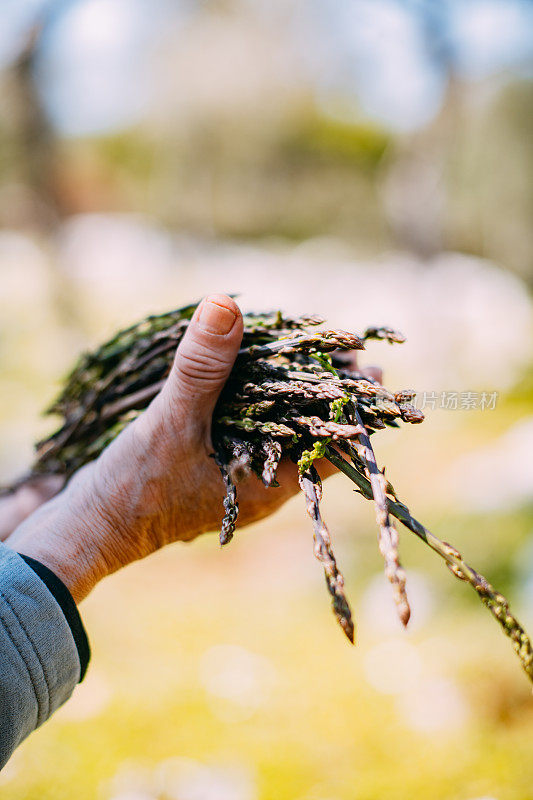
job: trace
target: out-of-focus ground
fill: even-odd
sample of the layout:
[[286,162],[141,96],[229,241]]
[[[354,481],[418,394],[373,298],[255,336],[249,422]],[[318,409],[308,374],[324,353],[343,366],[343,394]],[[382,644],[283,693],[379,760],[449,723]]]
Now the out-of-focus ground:
[[[324,314],[333,325],[357,331],[377,322],[399,328],[408,338],[402,347],[372,342],[360,362],[383,364],[388,388],[416,388],[427,417],[424,424],[375,434],[376,453],[401,497],[436,534],[452,542],[509,597],[520,619],[533,630],[533,380],[531,72],[533,14],[531,2],[422,3],[383,2],[295,3],[102,0],[57,3],[6,3],[0,44],[0,481],[11,480],[31,463],[32,443],[55,424],[40,417],[78,353],[140,317],[219,291],[237,292],[243,309],[272,308]],[[373,510],[340,475],[327,481],[324,505],[358,623],[358,645],[350,649],[334,623],[301,498],[296,498],[270,519],[243,531],[221,552],[215,536],[168,549],[103,582],[80,607],[94,651],[89,674],[66,707],[22,746],[0,776],[0,796],[9,800],[356,800],[526,800],[533,797],[533,705],[528,684],[508,643],[470,589],[457,581],[409,531],[401,532],[413,617],[406,633],[397,624],[377,548]]]

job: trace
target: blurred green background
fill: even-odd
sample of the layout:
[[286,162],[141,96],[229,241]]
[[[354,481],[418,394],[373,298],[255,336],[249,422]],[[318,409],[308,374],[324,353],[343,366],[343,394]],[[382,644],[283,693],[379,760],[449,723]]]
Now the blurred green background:
[[[417,389],[428,418],[422,426],[376,434],[375,448],[399,494],[436,534],[453,543],[511,598],[520,620],[533,629],[533,227],[533,3],[520,0],[62,0],[3,0],[0,10],[0,479],[7,483],[31,463],[32,443],[54,424],[40,416],[76,355],[140,316],[181,305],[212,291],[239,292],[242,307],[322,313],[335,325],[358,331],[370,324],[390,324],[407,334],[403,347],[370,344],[362,362],[383,364],[387,387]],[[358,622],[358,646],[350,649],[334,623],[301,498],[296,498],[269,520],[240,532],[223,552],[214,537],[170,548],[102,583],[80,607],[94,651],[88,676],[65,707],[20,748],[0,776],[0,796],[9,800],[319,800],[528,800],[533,797],[533,705],[529,686],[511,648],[469,588],[457,582],[408,531],[401,534],[413,615],[408,632],[399,631],[377,549],[372,510],[340,475],[327,482],[325,508]]]

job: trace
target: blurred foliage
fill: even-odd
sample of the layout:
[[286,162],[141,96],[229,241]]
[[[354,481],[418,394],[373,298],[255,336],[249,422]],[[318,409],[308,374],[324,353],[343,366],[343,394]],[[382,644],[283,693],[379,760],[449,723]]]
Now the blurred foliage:
[[[121,132],[75,139],[53,135],[31,80],[34,55],[31,49],[0,76],[5,99],[0,109],[0,180],[4,202],[0,202],[0,221],[19,227],[42,225],[47,205],[63,218],[75,213],[99,210],[129,210],[144,213],[173,229],[191,231],[200,235],[254,239],[278,237],[301,241],[313,236],[337,236],[369,255],[399,246],[425,258],[442,250],[453,249],[489,258],[506,266],[531,282],[533,197],[529,177],[533,168],[532,130],[533,89],[530,80],[491,78],[478,85],[451,79],[446,101],[436,119],[407,136],[384,130],[361,115],[346,122],[327,114],[308,94],[292,87],[283,102],[271,92],[264,104],[259,98],[227,108],[215,105],[176,112],[171,106]],[[9,202],[16,188],[18,203]]]
[[293,132],[289,132],[285,146],[287,157],[294,160],[310,161],[313,169],[325,162],[340,162],[348,167],[360,168],[365,167],[374,172],[379,164],[391,137],[378,128],[363,124],[359,125],[345,123],[329,118],[312,116],[307,120],[300,120],[301,127]]

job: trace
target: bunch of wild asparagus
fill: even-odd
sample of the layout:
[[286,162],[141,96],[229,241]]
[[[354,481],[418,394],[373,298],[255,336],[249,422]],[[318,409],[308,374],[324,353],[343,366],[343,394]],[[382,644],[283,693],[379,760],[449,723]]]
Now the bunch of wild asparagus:
[[[239,479],[253,471],[267,487],[275,487],[277,466],[282,458],[289,458],[298,464],[299,481],[313,525],[315,554],[323,566],[335,616],[349,640],[354,641],[354,623],[345,593],[344,580],[333,553],[330,534],[319,511],[322,488],[315,462],[326,457],[356,485],[358,491],[375,504],[379,545],[401,622],[406,625],[410,616],[405,573],[398,556],[398,535],[393,518],[398,520],[442,557],[455,576],[471,585],[510,638],[528,676],[533,680],[533,648],[529,637],[510,610],[507,600],[480,574],[468,565],[454,547],[440,540],[412,516],[378,466],[370,438],[374,430],[399,426],[399,422],[420,423],[424,415],[411,404],[415,392],[401,391],[393,394],[352,367],[349,351],[364,349],[364,342],[370,338],[403,343],[403,336],[387,327],[367,329],[362,336],[319,328],[325,320],[312,316],[295,318],[277,312],[245,314],[242,348],[214,414],[212,433],[215,459],[224,481],[226,491],[220,541],[224,546],[232,539],[238,515],[237,486]],[[175,352],[196,306],[191,306],[149,318],[121,332],[94,352],[83,356],[71,374],[62,393],[48,412],[61,415],[63,423],[59,430],[37,446],[37,457],[31,475],[57,473],[69,476],[83,464],[97,457],[109,442],[144,409],[161,388],[170,369]]]

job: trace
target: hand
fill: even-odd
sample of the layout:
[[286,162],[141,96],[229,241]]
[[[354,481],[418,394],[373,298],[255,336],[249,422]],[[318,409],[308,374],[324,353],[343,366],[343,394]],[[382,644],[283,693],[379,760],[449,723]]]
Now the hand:
[[[64,581],[77,602],[84,598],[99,580],[135,560],[146,556],[168,543],[178,540],[190,541],[202,533],[219,527],[222,516],[223,482],[212,457],[211,418],[218,397],[230,373],[242,340],[243,320],[237,305],[226,295],[211,295],[200,304],[177,350],[173,367],[163,388],[147,409],[118,436],[99,458],[79,471],[63,491],[21,524],[5,543],[11,547],[44,563]],[[273,512],[298,491],[297,467],[289,461],[283,461],[278,468],[279,488],[267,488],[252,474],[238,485],[239,525],[246,525]],[[320,469],[323,479],[334,472],[333,466],[324,460]]]
[[[10,547],[44,562],[64,581],[77,601],[86,596],[98,580],[136,559],[146,556],[167,543],[177,540],[187,541],[220,525],[224,490],[219,470],[211,457],[210,423],[215,404],[232,367],[242,340],[243,320],[237,305],[225,295],[211,295],[199,306],[177,351],[173,367],[164,387],[143,414],[123,431],[96,461],[81,469],[62,492],[22,523],[6,542]],[[239,484],[240,524],[245,525],[274,511],[298,490],[295,464],[284,462],[279,467],[279,489],[266,489],[254,475]]]

